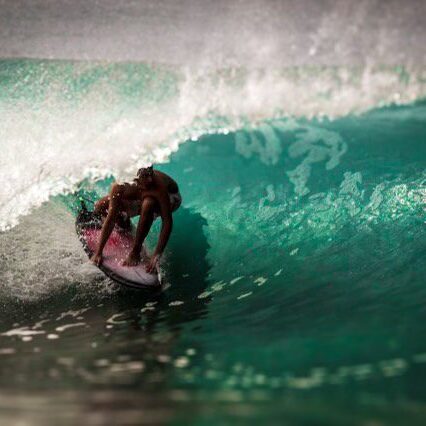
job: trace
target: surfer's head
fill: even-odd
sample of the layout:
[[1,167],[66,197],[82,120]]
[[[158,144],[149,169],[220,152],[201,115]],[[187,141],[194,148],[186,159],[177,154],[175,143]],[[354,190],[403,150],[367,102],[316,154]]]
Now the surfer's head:
[[150,167],[140,168],[137,173],[137,177],[133,180],[139,185],[143,185],[147,187],[151,187],[152,186],[154,182],[153,177],[154,179],[154,175],[153,166],[148,166]]

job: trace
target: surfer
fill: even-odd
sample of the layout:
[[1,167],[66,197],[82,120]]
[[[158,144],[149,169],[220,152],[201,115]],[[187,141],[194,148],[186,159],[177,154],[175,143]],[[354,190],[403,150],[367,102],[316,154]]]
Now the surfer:
[[172,213],[179,208],[182,200],[177,183],[169,176],[151,167],[138,169],[137,176],[132,184],[126,183],[122,184],[114,183],[111,188],[109,195],[101,199],[95,204],[94,213],[101,215],[104,219],[98,248],[90,260],[97,265],[101,265],[103,250],[116,223],[120,228],[131,228],[130,218],[135,216],[140,215],[133,247],[123,265],[128,266],[136,266],[141,260],[141,253],[142,245],[155,219],[161,217],[162,225],[156,248],[145,270],[150,273],[154,271],[167,244],[173,225]]

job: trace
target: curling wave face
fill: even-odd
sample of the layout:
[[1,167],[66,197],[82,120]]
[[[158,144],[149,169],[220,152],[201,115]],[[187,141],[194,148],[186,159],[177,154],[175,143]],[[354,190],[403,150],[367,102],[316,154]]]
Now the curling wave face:
[[225,132],[261,122],[272,117],[288,116],[303,117],[335,117],[362,112],[381,105],[412,102],[423,97],[426,92],[424,70],[398,67],[360,67],[346,68],[317,66],[270,70],[240,68],[214,69],[194,69],[159,66],[136,63],[110,63],[28,60],[1,60],[0,65],[0,109],[3,118],[0,133],[2,149],[0,176],[0,230],[5,230],[17,224],[20,217],[48,200],[49,196],[73,190],[80,181],[87,177],[95,178],[112,174],[119,178],[128,178],[138,166],[152,162],[164,162],[181,142],[214,132]]

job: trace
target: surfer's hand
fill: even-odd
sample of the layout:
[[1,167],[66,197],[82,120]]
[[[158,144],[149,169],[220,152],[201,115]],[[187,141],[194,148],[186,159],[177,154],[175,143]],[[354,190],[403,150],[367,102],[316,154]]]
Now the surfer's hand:
[[97,254],[97,253],[93,255],[90,260],[92,260],[90,261],[96,265],[96,266],[100,266],[102,263],[102,254]]
[[123,266],[135,266],[139,264],[141,259],[140,256],[140,254],[132,252],[130,252],[126,260],[123,261]]
[[146,271],[149,273],[151,273],[155,272],[156,268],[160,258],[160,255],[153,255],[146,267]]

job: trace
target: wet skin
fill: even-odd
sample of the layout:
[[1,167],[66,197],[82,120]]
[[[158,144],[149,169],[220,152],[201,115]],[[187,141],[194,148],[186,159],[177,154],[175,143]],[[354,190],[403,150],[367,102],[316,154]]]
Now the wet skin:
[[178,185],[171,177],[157,170],[153,170],[151,174],[143,174],[136,179],[133,184],[126,183],[122,184],[114,183],[111,188],[109,195],[99,200],[95,205],[94,211],[104,217],[100,241],[96,252],[90,260],[98,266],[102,264],[102,252],[116,223],[123,227],[130,227],[130,218],[135,216],[140,215],[133,247],[123,265],[134,266],[140,263],[142,245],[154,221],[154,214],[157,213],[162,218],[162,225],[156,248],[146,267],[147,272],[152,273],[155,269],[158,262],[168,242],[173,227],[172,208],[170,204],[169,193],[178,193]]

